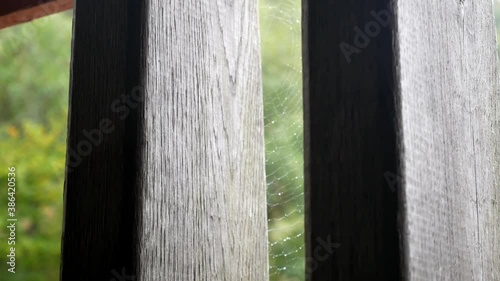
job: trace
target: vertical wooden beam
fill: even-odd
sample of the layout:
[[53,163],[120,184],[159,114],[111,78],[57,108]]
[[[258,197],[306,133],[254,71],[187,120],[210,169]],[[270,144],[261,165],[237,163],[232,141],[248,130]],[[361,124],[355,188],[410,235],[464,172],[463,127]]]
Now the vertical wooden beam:
[[471,1],[467,0],[445,1],[429,0],[416,2],[399,0],[396,7],[396,66],[401,116],[400,123],[401,141],[404,152],[401,157],[404,168],[402,198],[406,221],[403,228],[408,278],[412,280],[500,280],[500,168],[500,137],[499,132],[500,110],[500,93],[498,81],[498,66],[495,25],[492,1]]
[[[127,108],[128,116],[121,111],[111,110],[116,100],[122,105],[121,95],[129,95],[131,90],[127,86],[127,73],[139,71],[128,67],[127,38],[129,28],[127,2],[118,0],[109,1],[78,1],[75,8],[74,17],[68,130],[65,191],[64,202],[65,206],[61,266],[61,280],[112,280],[114,271],[119,272],[123,269],[128,274],[135,272],[133,261],[135,254],[133,247],[136,223],[134,217],[136,207],[134,197],[135,188],[133,176],[137,173],[130,163],[135,163],[135,130],[131,130],[128,125],[135,121],[136,109]],[[139,24],[138,20],[130,19],[130,24]]]
[[208,1],[148,1],[77,1],[75,12],[65,206],[65,222],[63,239],[62,280],[111,280],[119,275],[135,276],[138,280],[268,280],[266,199],[264,157],[262,97],[260,70],[260,46],[257,19],[257,0],[240,0],[228,2]]
[[[426,0],[417,2],[402,0],[393,1],[394,8],[386,1],[329,1],[304,0],[304,89],[305,121],[307,242],[308,280],[500,280],[500,242],[499,127],[499,92],[497,59],[492,2]],[[327,256],[317,254],[328,237],[340,246]],[[385,22],[388,17],[392,18],[392,24]]]
[[146,91],[140,135],[145,137],[141,143],[143,171],[139,178],[142,187],[139,192],[142,206],[139,213],[139,276],[145,280],[268,280],[267,245],[267,225],[263,118],[257,0],[220,1],[150,0],[146,23],[147,29],[144,82]]
[[[399,259],[397,223],[397,193],[391,191],[384,178],[384,172],[389,171],[396,173],[397,161],[396,134],[394,120],[395,114],[393,96],[393,55],[388,0],[365,0],[347,1],[303,0],[304,78],[306,214],[306,267],[308,280],[350,280],[397,280],[399,274]],[[340,244],[337,248],[325,249],[324,242]]]

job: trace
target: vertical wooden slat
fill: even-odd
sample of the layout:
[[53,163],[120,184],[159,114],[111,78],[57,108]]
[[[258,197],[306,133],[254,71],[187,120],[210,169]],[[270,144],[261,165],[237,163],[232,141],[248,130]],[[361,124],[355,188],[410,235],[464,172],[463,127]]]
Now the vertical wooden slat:
[[[396,134],[394,122],[395,110],[393,95],[393,61],[392,38],[389,20],[392,16],[388,10],[389,1],[358,0],[352,1],[304,0],[303,21],[304,41],[304,103],[305,125],[306,250],[307,254],[306,265],[308,280],[361,280],[396,280],[399,276],[399,259],[397,223],[397,192],[392,192],[384,177],[385,172],[397,173],[397,159]],[[365,29],[369,22],[379,28],[376,36],[367,36]],[[324,242],[341,244],[336,248],[326,248]],[[370,25],[368,32],[377,32],[374,27]],[[370,12],[381,18],[379,22]]]
[[113,0],[109,1],[77,1],[74,16],[68,132],[67,170],[65,185],[65,205],[61,269],[61,280],[110,280],[114,277],[112,271],[134,273],[133,261],[134,255],[133,245],[135,201],[130,195],[134,193],[134,183],[128,179],[138,172],[128,168],[128,163],[135,163],[135,155],[126,149],[133,144],[135,137],[124,137],[134,133],[127,128],[128,118],[121,111],[111,110],[116,99],[121,104],[120,95],[131,93],[127,86],[127,71],[139,71],[127,68],[127,35],[128,31],[127,14],[128,9],[126,1]]
[[[264,157],[262,98],[260,71],[260,49],[256,1],[139,1],[78,1],[75,12],[66,187],[65,192],[65,218],[61,280],[110,280],[123,273],[141,280],[268,280],[266,200]],[[89,153],[81,153],[91,131],[102,137]]]
[[257,19],[257,0],[221,1],[173,1],[153,0],[149,2],[145,59],[145,82],[144,122],[140,134],[145,137],[141,143],[143,168],[140,177],[141,188],[139,192],[142,206],[139,213],[139,276],[143,280],[268,280],[266,200],[263,136],[263,120],[260,66],[260,47]]
[[405,235],[408,277],[412,280],[500,280],[500,219],[499,150],[500,146],[499,123],[500,92],[498,85],[498,66],[492,1],[442,1],[430,0],[414,2],[399,0],[396,11],[397,27],[396,32],[398,84],[400,98],[402,143],[405,153],[401,155],[404,167],[404,197],[406,216]]

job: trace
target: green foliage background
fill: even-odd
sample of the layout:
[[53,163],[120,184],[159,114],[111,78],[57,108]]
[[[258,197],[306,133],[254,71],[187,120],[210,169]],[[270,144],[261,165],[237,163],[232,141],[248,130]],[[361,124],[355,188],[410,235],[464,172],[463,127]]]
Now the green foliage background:
[[[0,280],[41,281],[58,280],[61,230],[62,225],[64,168],[68,94],[70,48],[71,44],[71,13],[62,13],[30,23],[8,28],[0,31],[0,102],[2,109],[0,113],[0,153],[1,160],[0,182],[6,187],[7,167],[16,166],[16,208],[17,212],[16,261],[16,274],[7,273],[7,232],[3,226],[0,232],[0,265]],[[0,199],[0,206],[7,206],[7,189],[3,187]],[[5,222],[7,217],[7,209],[0,210],[0,221]]]
[[[18,219],[17,240],[17,272],[14,276],[6,271],[6,245],[7,233],[4,228],[0,233],[0,265],[0,280],[45,281],[58,280],[61,228],[62,224],[64,168],[71,36],[71,11],[0,31],[0,105],[0,150],[3,167],[0,167],[0,182],[6,185],[7,166],[15,166],[17,177],[17,215]],[[300,0],[260,0],[260,18],[262,49],[266,136],[266,164],[268,187],[269,247],[271,281],[304,281],[303,188],[302,130],[300,7]],[[500,26],[500,7],[496,6],[497,26]],[[7,206],[6,196],[1,195],[0,206]],[[7,216],[6,211],[0,211],[0,221],[5,221]]]

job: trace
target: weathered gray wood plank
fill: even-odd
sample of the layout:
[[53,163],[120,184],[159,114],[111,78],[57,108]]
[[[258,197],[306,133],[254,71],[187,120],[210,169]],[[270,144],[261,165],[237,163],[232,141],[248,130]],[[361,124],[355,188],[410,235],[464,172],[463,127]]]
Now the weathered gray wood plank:
[[413,1],[399,0],[396,7],[396,24],[397,69],[401,117],[400,127],[403,152],[402,157],[404,188],[401,199],[406,220],[404,235],[408,280],[500,280],[500,217],[499,152],[500,144],[498,107],[500,103],[496,46],[492,1],[440,0]]
[[[121,280],[117,275],[135,276],[137,280],[226,280],[231,281],[268,280],[267,226],[263,120],[259,37],[256,0],[219,1],[158,1],[85,0],[76,2],[74,29],[65,206],[61,280]],[[89,131],[94,133],[89,141]]]
[[139,279],[144,280],[242,280],[268,280],[266,190],[265,184],[262,99],[260,65],[260,46],[257,16],[257,0],[218,1],[152,0],[149,4],[147,23],[145,82],[144,122],[140,134],[145,137],[141,146],[143,150],[140,196],[143,206],[139,215]]

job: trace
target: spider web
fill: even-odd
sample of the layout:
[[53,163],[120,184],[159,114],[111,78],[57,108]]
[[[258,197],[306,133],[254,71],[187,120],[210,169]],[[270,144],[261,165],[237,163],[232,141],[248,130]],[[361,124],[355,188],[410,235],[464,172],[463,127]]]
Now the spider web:
[[292,281],[304,280],[305,270],[304,235],[304,189],[303,166],[303,124],[301,46],[301,5],[300,0],[260,0],[260,18],[263,72],[265,124],[266,164],[268,207],[270,277],[272,281]]

